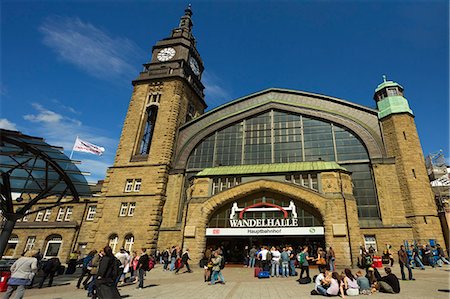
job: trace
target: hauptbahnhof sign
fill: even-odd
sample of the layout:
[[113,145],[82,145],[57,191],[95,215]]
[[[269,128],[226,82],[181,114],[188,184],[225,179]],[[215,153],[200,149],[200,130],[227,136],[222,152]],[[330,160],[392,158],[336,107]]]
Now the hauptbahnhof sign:
[[[274,204],[263,202],[259,203],[243,208],[239,208],[236,202],[233,204],[231,210],[229,222],[231,228],[206,228],[206,236],[282,236],[305,235],[324,235],[324,228],[320,226],[318,227],[300,227],[297,217],[296,207],[293,201],[291,201],[289,207],[282,207]],[[272,212],[277,210],[283,214],[283,218],[249,219],[244,219],[244,212]],[[290,210],[291,217],[287,218]]]

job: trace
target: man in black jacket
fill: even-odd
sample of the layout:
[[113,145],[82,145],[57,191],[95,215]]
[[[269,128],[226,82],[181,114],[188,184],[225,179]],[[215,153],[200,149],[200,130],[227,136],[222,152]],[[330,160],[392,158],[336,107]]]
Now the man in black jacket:
[[139,283],[138,288],[141,289],[143,288],[144,278],[146,271],[149,271],[149,257],[146,252],[146,248],[142,248],[140,257],[138,261],[138,265],[137,267],[138,271]]
[[191,260],[189,253],[189,249],[185,249],[187,250],[182,254],[181,259],[181,263],[180,267],[176,270],[175,274],[178,274],[179,270],[185,265],[187,269],[187,271],[185,272],[192,273],[192,270],[190,268],[189,262],[187,261]]
[[120,261],[113,256],[112,250],[110,246],[106,246],[103,250],[104,254],[99,263],[97,274],[96,283],[96,290],[98,298],[103,299],[116,299],[121,298],[116,286],[114,282],[116,278],[120,275],[119,270]]
[[380,286],[380,292],[389,293],[399,293],[400,291],[400,286],[398,278],[392,273],[391,268],[387,267],[386,266],[385,271],[387,275],[381,278],[378,282]]
[[50,259],[44,264],[42,269],[44,273],[44,275],[41,280],[39,284],[39,288],[42,288],[45,280],[48,276],[49,278],[48,287],[52,287],[53,279],[55,274],[59,269],[61,265],[59,258],[55,257]]

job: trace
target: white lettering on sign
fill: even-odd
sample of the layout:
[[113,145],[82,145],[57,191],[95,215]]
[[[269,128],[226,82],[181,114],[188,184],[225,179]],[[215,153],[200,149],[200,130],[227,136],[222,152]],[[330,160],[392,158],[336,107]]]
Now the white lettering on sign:
[[298,220],[299,219],[296,218],[292,219],[230,219],[230,226],[234,228],[235,227],[298,227]]
[[324,227],[271,227],[249,228],[243,228],[206,228],[206,236],[263,236],[268,235],[273,236],[277,236],[294,235],[298,236],[305,235],[324,235]]

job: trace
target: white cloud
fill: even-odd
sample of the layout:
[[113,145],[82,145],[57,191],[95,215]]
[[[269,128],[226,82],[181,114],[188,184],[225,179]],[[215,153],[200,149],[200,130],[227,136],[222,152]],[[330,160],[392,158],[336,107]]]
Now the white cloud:
[[88,181],[96,181],[105,177],[106,169],[113,164],[116,149],[118,140],[107,136],[107,133],[97,128],[83,124],[80,120],[62,115],[46,108],[39,104],[33,102],[32,107],[39,113],[25,115],[24,118],[29,121],[35,123],[24,133],[45,138],[46,142],[52,145],[61,146],[65,149],[65,153],[69,155],[73,146],[77,136],[82,139],[88,141],[97,145],[105,147],[106,150],[103,156],[95,156],[91,154],[75,152],[73,159],[83,161],[79,167],[81,170],[92,173],[87,178]]
[[18,131],[17,130],[16,124],[12,122],[5,118],[1,118],[0,121],[0,128],[8,130]]
[[43,40],[44,44],[53,49],[61,59],[74,65],[91,75],[101,79],[124,78],[128,78],[136,74],[136,68],[128,62],[132,57],[143,56],[140,48],[127,38],[115,37],[110,35],[91,24],[83,22],[78,18],[55,17],[53,18],[47,18],[39,28],[40,32],[44,35]]
[[206,101],[210,107],[208,108],[213,108],[218,106],[226,102],[230,101],[231,97],[228,91],[223,88],[223,82],[216,76],[210,72],[204,71],[202,78],[202,82],[205,87],[205,93]]
[[45,109],[42,105],[35,103],[31,105],[40,113],[36,114],[30,114],[24,115],[24,119],[30,121],[35,122],[39,122],[56,123],[62,120],[63,116],[59,114],[49,110]]

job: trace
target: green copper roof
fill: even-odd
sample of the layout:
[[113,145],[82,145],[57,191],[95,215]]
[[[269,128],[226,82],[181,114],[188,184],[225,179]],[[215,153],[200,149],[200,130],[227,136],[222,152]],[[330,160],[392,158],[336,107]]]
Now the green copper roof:
[[378,118],[381,119],[389,115],[397,113],[405,113],[403,112],[409,113],[413,116],[413,113],[409,106],[407,99],[402,96],[389,96],[378,102],[377,103],[378,108],[379,112],[378,114]]
[[316,162],[305,162],[285,163],[267,164],[249,165],[227,166],[223,166],[211,168],[206,168],[197,174],[198,177],[208,177],[215,176],[234,175],[261,174],[268,173],[286,173],[291,172],[314,171],[339,170],[343,170],[346,171],[346,169],[342,167],[336,162],[314,161]]
[[378,91],[387,87],[395,87],[399,86],[402,90],[404,88],[399,84],[393,81],[385,81],[383,82],[377,86],[376,90],[375,88],[375,93],[379,92]]

